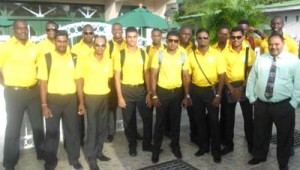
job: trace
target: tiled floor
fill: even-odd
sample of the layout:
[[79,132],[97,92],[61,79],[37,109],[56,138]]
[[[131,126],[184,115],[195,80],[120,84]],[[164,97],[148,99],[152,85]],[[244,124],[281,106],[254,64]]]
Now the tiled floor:
[[[267,161],[263,163],[253,166],[247,164],[248,160],[251,159],[251,155],[247,152],[247,148],[243,130],[243,119],[241,114],[239,113],[236,116],[235,136],[234,140],[235,144],[234,152],[228,154],[222,157],[222,162],[219,164],[214,163],[210,154],[207,154],[201,157],[195,157],[194,154],[198,148],[189,141],[189,129],[187,125],[188,120],[187,117],[186,112],[183,112],[181,134],[181,147],[184,161],[201,170],[277,170],[278,168],[276,157],[276,145],[271,145]],[[152,165],[150,152],[143,152],[141,149],[141,142],[138,143],[138,153],[137,157],[129,157],[127,143],[123,132],[118,132],[114,139],[113,143],[106,143],[104,147],[104,154],[113,159],[108,162],[102,162],[98,161],[98,164],[102,170],[133,170]],[[36,161],[33,149],[22,150],[16,170],[42,170],[44,161]],[[68,164],[66,153],[61,144],[58,152],[59,162],[56,170],[68,170],[73,168]],[[170,139],[165,138],[162,146],[163,152],[160,156],[160,162],[170,161],[175,159],[168,146]],[[300,169],[300,149],[295,149],[295,155],[290,160],[289,166],[291,170],[296,170]],[[88,170],[88,166],[81,152],[80,162],[83,164],[85,170]],[[296,125],[296,129],[300,129],[300,117],[297,115]],[[297,110],[298,115],[300,110]],[[238,108],[237,112],[240,112]],[[2,170],[3,167],[0,168]]]

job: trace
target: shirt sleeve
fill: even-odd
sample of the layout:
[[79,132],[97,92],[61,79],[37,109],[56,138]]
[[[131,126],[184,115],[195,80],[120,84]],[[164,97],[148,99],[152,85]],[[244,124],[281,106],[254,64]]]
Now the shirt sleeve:
[[226,72],[226,67],[225,60],[222,54],[220,53],[216,55],[217,57],[217,72],[218,74],[222,74]]
[[144,66],[144,70],[150,69],[149,64],[149,55],[145,52],[147,51],[144,51],[145,55],[145,59],[144,63],[145,61]]
[[155,56],[154,54],[151,62],[151,68],[153,68],[158,69],[159,65],[158,57],[159,51],[155,53]]
[[298,108],[297,107],[300,103],[300,60],[297,59],[296,63],[294,67],[294,87],[290,103],[294,108]]
[[6,44],[0,44],[0,68],[2,68],[6,59],[8,56],[7,52],[8,52],[7,48],[8,49],[5,45]]
[[248,63],[248,67],[252,66],[255,60],[255,55],[254,51],[250,48],[249,49]]
[[39,60],[38,61],[38,68],[37,79],[44,80],[48,80],[48,73],[46,61],[45,56],[40,56]]
[[249,100],[250,103],[252,103],[256,101],[257,99],[257,97],[255,93],[255,88],[257,80],[257,71],[258,61],[256,61],[253,66],[251,70],[247,80],[246,91],[246,95]]

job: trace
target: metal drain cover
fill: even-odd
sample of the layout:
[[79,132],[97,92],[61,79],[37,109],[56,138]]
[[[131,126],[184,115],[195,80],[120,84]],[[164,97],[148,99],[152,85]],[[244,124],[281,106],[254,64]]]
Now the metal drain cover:
[[[299,130],[295,130],[294,133],[294,147],[296,148],[300,146],[300,131]],[[273,134],[271,138],[271,143],[276,144],[277,144],[277,134]]]
[[144,168],[138,169],[141,170],[198,170],[198,169],[183,161],[179,159],[171,161],[170,161],[155,165],[149,166]]

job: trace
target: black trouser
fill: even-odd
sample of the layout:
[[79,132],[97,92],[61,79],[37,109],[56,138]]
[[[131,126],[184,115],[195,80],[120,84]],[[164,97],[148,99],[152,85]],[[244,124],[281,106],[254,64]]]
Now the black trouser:
[[40,87],[36,86],[30,89],[18,89],[10,87],[6,87],[4,90],[4,96],[6,104],[7,120],[6,128],[5,132],[4,149],[4,155],[3,166],[8,169],[13,167],[17,164],[19,156],[20,142],[20,131],[22,123],[24,112],[26,111],[30,122],[33,134],[33,138],[35,146],[36,153],[38,157],[42,156],[43,152],[42,150],[42,146],[44,139],[43,123],[42,118],[41,105],[39,93],[39,88]]
[[[167,119],[170,119],[171,131],[171,142],[170,146],[173,148],[180,147],[179,144],[180,132],[181,110],[181,104],[183,97],[183,92],[182,88],[178,88],[171,90],[165,89],[158,86],[157,87],[157,94],[161,104],[160,106],[156,108],[156,119],[154,131],[154,148],[153,152],[159,152],[163,139],[163,135],[165,127],[165,123]],[[168,118],[167,116],[169,112],[170,117]]]
[[55,94],[47,94],[47,98],[48,106],[52,113],[52,117],[46,119],[46,129],[45,152],[45,160],[47,164],[51,164],[56,165],[58,160],[57,159],[57,152],[59,144],[60,126],[60,121],[62,118],[63,132],[64,137],[66,144],[66,149],[68,156],[68,160],[70,165],[77,163],[80,155],[80,142],[79,137],[78,116],[77,96],[74,94],[65,95]]
[[109,94],[109,99],[108,97],[109,103],[108,101],[109,107],[109,109],[107,121],[107,131],[108,135],[115,135],[116,131],[116,116],[118,104],[118,100],[116,91],[114,78],[111,78],[109,82],[109,86],[111,90],[111,92]]
[[277,157],[280,169],[287,166],[289,160],[292,144],[293,146],[293,137],[295,125],[295,110],[290,104],[288,99],[281,102],[271,104],[257,100],[254,106],[254,140],[253,157],[257,159],[266,159],[268,153],[272,131],[272,126],[274,122],[277,130]]
[[[226,147],[233,148],[234,146],[233,140],[234,136],[234,132],[235,114],[236,104],[238,103],[228,103],[228,102],[225,95],[223,90],[222,100],[223,99],[224,100],[222,103],[221,116],[220,121],[221,137],[222,145],[223,143]],[[242,113],[244,120],[244,129],[249,151],[253,150],[253,106],[250,104],[248,98],[247,100],[239,102],[241,107]]]
[[106,126],[107,128],[108,106],[108,95],[89,95],[85,94],[85,103],[87,114],[87,132],[84,148],[85,157],[89,164],[96,164],[97,160],[96,156],[100,156],[104,155],[102,153],[103,145],[107,135],[107,131]]
[[197,138],[198,135],[196,121],[194,118],[194,111],[193,106],[189,106],[188,108],[187,106],[187,111],[189,119],[190,127],[190,136],[191,140],[197,140],[198,136]]
[[122,109],[123,122],[125,131],[125,135],[128,141],[130,149],[136,147],[137,143],[136,136],[136,129],[134,129],[134,125],[132,125],[133,121],[132,121],[134,114],[133,114],[136,106],[142,119],[143,125],[143,147],[147,147],[151,145],[152,137],[152,130],[153,114],[151,109],[147,107],[146,102],[146,93],[145,86],[143,85],[136,86],[124,85],[122,83],[121,87],[123,96],[126,102],[126,107]]
[[191,85],[191,95],[193,103],[194,115],[194,120],[196,123],[198,134],[199,148],[204,151],[209,150],[209,142],[211,138],[211,152],[213,156],[220,155],[220,140],[219,117],[219,107],[214,107],[211,103],[214,98],[215,97],[211,87],[199,87],[195,85]]

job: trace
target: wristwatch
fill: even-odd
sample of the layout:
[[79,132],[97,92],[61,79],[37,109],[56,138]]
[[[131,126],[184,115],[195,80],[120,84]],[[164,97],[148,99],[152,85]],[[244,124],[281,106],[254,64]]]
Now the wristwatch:
[[221,96],[218,94],[215,95],[216,98],[220,98]]
[[158,97],[159,96],[156,95],[152,96],[152,99],[158,99]]
[[189,94],[187,94],[186,97],[187,99],[191,98]]

